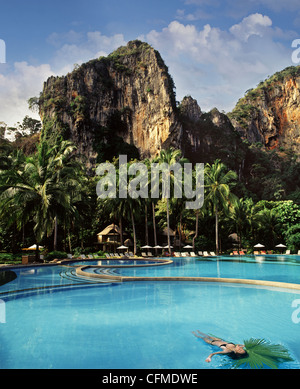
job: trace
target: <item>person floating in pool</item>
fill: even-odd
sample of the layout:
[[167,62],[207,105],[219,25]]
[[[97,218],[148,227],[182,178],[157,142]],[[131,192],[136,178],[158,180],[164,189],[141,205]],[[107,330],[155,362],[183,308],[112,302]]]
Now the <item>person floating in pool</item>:
[[230,357],[234,359],[243,358],[247,357],[248,353],[247,352],[244,348],[245,347],[244,345],[236,344],[231,342],[227,342],[223,340],[220,338],[214,337],[203,333],[198,330],[197,329],[197,333],[193,331],[192,333],[197,337],[203,340],[207,343],[220,348],[222,351],[212,353],[207,357],[205,361],[207,362],[211,362],[211,359],[214,355],[219,354],[226,354]]

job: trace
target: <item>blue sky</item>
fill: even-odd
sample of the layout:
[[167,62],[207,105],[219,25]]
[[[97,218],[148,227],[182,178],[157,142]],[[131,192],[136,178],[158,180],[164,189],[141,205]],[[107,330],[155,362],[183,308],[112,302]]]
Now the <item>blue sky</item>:
[[160,52],[167,65],[176,85],[177,101],[189,94],[197,100],[202,110],[207,111],[215,107],[221,110],[230,111],[246,90],[257,85],[263,79],[286,66],[295,65],[291,60],[293,40],[300,39],[300,0],[191,0],[122,0],[76,0],[28,1],[12,0],[8,2],[0,1],[0,13],[1,17],[0,36],[6,43],[6,64],[0,64],[0,120],[12,126],[28,114],[33,117],[38,117],[27,109],[27,98],[37,96],[42,89],[43,82],[51,75],[62,75],[72,70],[75,63],[80,63],[109,53],[133,39],[140,39],[148,42]]

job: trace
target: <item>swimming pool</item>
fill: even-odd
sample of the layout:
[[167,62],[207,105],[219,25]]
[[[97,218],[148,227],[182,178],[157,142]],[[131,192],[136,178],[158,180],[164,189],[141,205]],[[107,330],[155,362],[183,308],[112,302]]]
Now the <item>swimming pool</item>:
[[[24,368],[49,369],[53,368],[128,369],[223,369],[229,366],[227,357],[215,357],[209,365],[204,361],[213,348],[193,336],[191,332],[198,329],[239,343],[251,337],[264,338],[274,343],[280,343],[287,347],[294,358],[293,362],[285,363],[280,367],[292,369],[300,367],[299,343],[300,339],[299,325],[292,320],[292,315],[295,310],[292,306],[293,301],[300,299],[299,291],[295,290],[246,285],[176,281],[106,282],[91,278],[78,278],[74,267],[57,265],[10,269],[17,276],[0,287],[0,298],[5,308],[5,319],[0,322],[1,347],[0,352],[0,368],[5,369]],[[126,267],[101,269],[110,274],[119,274],[151,276],[157,275],[192,276],[210,276],[267,279],[287,282],[300,283],[299,257],[264,257],[258,261],[253,257],[239,259],[223,257],[219,259],[198,260],[194,258],[172,258],[173,263],[165,266],[132,268]],[[100,268],[90,268],[94,271],[100,272]]]

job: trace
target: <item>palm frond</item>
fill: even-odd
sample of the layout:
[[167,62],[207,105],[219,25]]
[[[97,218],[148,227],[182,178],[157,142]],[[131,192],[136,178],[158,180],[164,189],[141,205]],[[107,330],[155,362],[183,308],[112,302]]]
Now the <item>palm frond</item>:
[[234,368],[245,367],[252,369],[262,369],[266,368],[277,369],[280,363],[285,362],[292,361],[293,359],[290,355],[288,350],[282,345],[278,344],[272,344],[268,341],[264,339],[256,339],[252,338],[244,341],[245,348],[248,354],[247,357],[233,361]]

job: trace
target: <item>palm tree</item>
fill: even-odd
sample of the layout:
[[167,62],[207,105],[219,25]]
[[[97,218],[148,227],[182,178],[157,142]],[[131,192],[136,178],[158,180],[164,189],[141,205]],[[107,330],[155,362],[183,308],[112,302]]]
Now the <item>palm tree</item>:
[[271,209],[265,208],[263,210],[258,213],[257,217],[259,224],[259,229],[264,237],[264,240],[273,248],[275,244],[276,239],[278,235],[278,229],[280,225],[280,223],[278,217],[277,210],[274,208]]
[[239,250],[241,249],[242,239],[247,228],[250,225],[249,220],[247,216],[248,212],[247,202],[243,199],[237,199],[237,201],[233,202],[232,206],[230,208],[230,219],[231,219],[235,222],[237,237],[238,235],[238,240]]
[[[12,220],[16,221],[19,228],[29,221],[33,221],[35,225],[33,229],[37,246],[40,244],[45,235],[49,236],[52,232],[55,224],[55,220],[63,215],[72,208],[71,199],[71,192],[75,190],[78,178],[75,171],[67,163],[75,147],[67,140],[53,146],[49,146],[47,142],[43,141],[38,147],[37,152],[34,156],[27,157],[22,165],[13,169],[0,171],[0,187],[2,207],[2,211],[14,209]],[[35,254],[38,260],[38,249]]]
[[189,212],[186,208],[186,199],[184,198],[175,198],[171,199],[170,204],[172,211],[172,216],[174,216],[176,222],[178,234],[179,244],[179,251],[181,251],[182,232],[183,230],[183,218],[185,214]]
[[[182,164],[188,160],[182,158],[181,155],[182,155],[181,150],[176,150],[172,148],[170,148],[166,150],[161,150],[161,151],[159,155],[154,161],[154,162],[158,162],[161,166],[161,164],[166,164],[170,167],[176,163],[178,163]],[[165,194],[163,194],[163,197],[165,197],[167,202],[166,212],[167,214],[167,230],[168,246],[168,250],[171,255],[170,229],[170,217],[169,212],[170,214],[169,203],[169,197]],[[174,189],[174,185],[178,185],[180,183],[175,182],[174,179],[174,175],[170,170],[169,176],[170,180],[170,184],[171,190]]]
[[204,172],[205,176],[205,184],[206,192],[205,201],[211,203],[215,217],[215,233],[216,253],[218,256],[219,250],[219,218],[221,211],[227,208],[230,203],[234,200],[235,196],[231,193],[230,188],[233,182],[237,178],[237,174],[233,171],[229,170],[228,172],[226,165],[217,159],[212,165],[206,164]]
[[[134,255],[137,251],[137,243],[136,232],[135,219],[138,214],[141,207],[141,198],[130,198],[132,197],[122,198],[120,197],[118,192],[119,186],[119,171],[117,167],[118,160],[115,161],[116,177],[116,197],[108,197],[104,199],[97,199],[102,205],[109,213],[112,218],[119,220],[120,226],[120,235],[123,236],[122,220],[123,218],[129,220],[132,226],[133,241],[134,247]],[[129,184],[131,177],[127,176],[127,185]],[[130,164],[135,161],[130,161],[127,165],[127,169],[129,168]],[[121,239],[121,244],[123,243]]]

